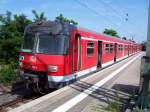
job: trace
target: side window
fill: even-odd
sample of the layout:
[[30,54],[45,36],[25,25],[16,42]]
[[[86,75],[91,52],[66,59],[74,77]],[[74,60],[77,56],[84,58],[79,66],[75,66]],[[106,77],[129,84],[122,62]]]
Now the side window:
[[110,53],[114,52],[113,51],[113,46],[114,45],[110,44]]
[[87,56],[93,56],[94,52],[94,42],[87,42]]
[[109,54],[109,44],[106,44],[105,47],[105,53],[108,54]]
[[118,51],[120,51],[120,45],[118,45]]
[[108,54],[112,53],[113,51],[113,45],[111,44],[106,44],[105,47],[105,53]]
[[119,52],[123,51],[123,45],[119,45],[118,47],[118,51],[121,51]]
[[121,45],[118,45],[118,51],[120,51],[120,49]]
[[126,52],[128,50],[128,46],[126,44],[125,48]]

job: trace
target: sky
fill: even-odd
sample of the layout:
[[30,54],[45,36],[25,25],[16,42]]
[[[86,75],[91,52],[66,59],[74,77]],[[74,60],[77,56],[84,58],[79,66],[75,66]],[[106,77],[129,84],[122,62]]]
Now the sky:
[[54,20],[56,16],[58,16],[61,12],[67,19],[72,19],[78,22],[79,26],[87,29],[101,33],[103,32],[105,28],[111,28],[117,31],[120,37],[126,37],[129,39],[133,38],[136,42],[141,42],[147,39],[147,32],[148,10],[148,0],[0,0],[0,14],[4,14],[7,12],[5,11],[10,11],[14,14],[25,14],[28,18],[33,19],[34,17],[32,13],[33,9],[40,13],[44,12],[46,17],[50,20]]

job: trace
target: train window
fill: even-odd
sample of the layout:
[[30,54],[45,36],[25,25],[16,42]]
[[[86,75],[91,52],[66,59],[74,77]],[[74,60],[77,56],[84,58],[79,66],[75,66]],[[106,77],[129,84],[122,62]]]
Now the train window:
[[105,47],[105,53],[108,54],[109,54],[109,44],[106,44]]
[[118,51],[123,51],[123,45],[118,45]]
[[114,45],[110,44],[110,53],[114,52],[113,51],[113,46]]
[[109,48],[105,48],[105,53],[108,54],[109,54]]
[[94,42],[88,42],[87,45],[87,56],[92,56],[94,53]]
[[126,44],[125,46],[125,50],[127,51],[128,50],[128,46]]
[[118,51],[120,51],[120,45],[118,45]]
[[109,47],[109,44],[106,44],[106,47]]
[[108,54],[113,52],[113,45],[111,44],[106,44],[105,47],[105,53]]

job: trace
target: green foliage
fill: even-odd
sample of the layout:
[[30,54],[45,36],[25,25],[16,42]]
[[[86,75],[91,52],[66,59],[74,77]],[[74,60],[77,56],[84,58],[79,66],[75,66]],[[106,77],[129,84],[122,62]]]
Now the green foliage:
[[119,38],[120,38],[118,35],[117,31],[116,31],[112,29],[108,29],[106,28],[103,33],[108,35],[113,36]]
[[10,11],[9,13],[8,10],[5,15],[1,15],[0,18],[0,24],[1,22],[0,27],[0,60],[6,63],[7,64],[14,63],[12,62],[16,63],[17,61],[18,54],[21,44],[21,39],[23,36],[24,30],[27,25],[33,22],[25,17],[27,16],[23,15],[25,14],[17,15],[12,15]]
[[106,109],[107,111],[116,112],[120,112],[119,102],[115,101],[114,102],[110,102],[107,108]]
[[126,37],[122,37],[123,40],[127,40],[127,38]]
[[133,112],[149,112],[150,110],[144,109],[141,108],[141,110],[139,107],[135,107],[137,108],[133,109]]
[[74,25],[78,25],[79,24],[75,21],[71,19],[71,20],[64,17],[63,14],[61,14],[55,18],[55,21],[57,21],[69,23]]
[[120,112],[120,99],[118,93],[116,93],[114,100],[115,101],[109,101],[109,103],[107,107],[105,108],[107,111],[114,112]]
[[39,14],[34,10],[32,10],[32,14],[33,13],[35,17],[34,20],[35,22],[46,21],[48,19],[44,16],[44,12],[43,12]]
[[91,106],[91,111],[89,112],[106,112],[103,108],[98,105],[93,105],[95,106]]
[[12,17],[12,13],[9,11],[7,11],[6,14],[2,15],[4,14],[0,15],[0,20],[1,22],[6,24],[10,22]]
[[17,37],[13,37],[15,38],[10,38],[3,40],[0,41],[0,50],[1,54],[0,52],[0,58],[4,60],[2,61],[8,64],[9,62],[9,64],[13,62],[15,63],[16,62],[18,58],[18,54],[21,44],[20,45],[21,41],[21,38]]
[[0,82],[4,84],[8,84],[15,80],[16,78],[16,76],[13,65],[1,65],[0,68]]
[[32,23],[32,21],[26,18],[26,16],[22,14],[20,15],[12,15],[12,13],[8,11],[7,10],[6,14],[0,16],[0,82],[6,84],[11,83],[16,78],[15,75],[15,70],[18,65],[17,63],[18,61],[18,53],[20,49],[21,43],[21,39],[23,36],[24,30],[27,25],[31,23]]

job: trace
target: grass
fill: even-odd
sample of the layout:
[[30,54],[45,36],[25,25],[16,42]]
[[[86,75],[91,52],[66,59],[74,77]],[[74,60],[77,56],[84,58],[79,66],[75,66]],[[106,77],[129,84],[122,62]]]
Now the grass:
[[141,109],[138,107],[137,107],[132,111],[135,112],[150,112],[150,110],[144,109],[141,108]]
[[91,112],[105,112],[105,110],[104,110],[99,106],[92,106],[91,108]]
[[112,103],[111,101],[105,109],[106,110],[110,112],[120,112],[120,103],[117,101],[112,101]]
[[113,101],[109,101],[108,104],[108,106],[104,109],[111,112],[120,112],[120,99],[118,94],[117,92]]
[[109,99],[107,103],[109,104],[106,106],[102,106],[96,105],[98,106],[92,106],[91,112],[120,112],[121,108],[120,107],[120,99],[118,94],[117,92],[113,100],[110,101]]

